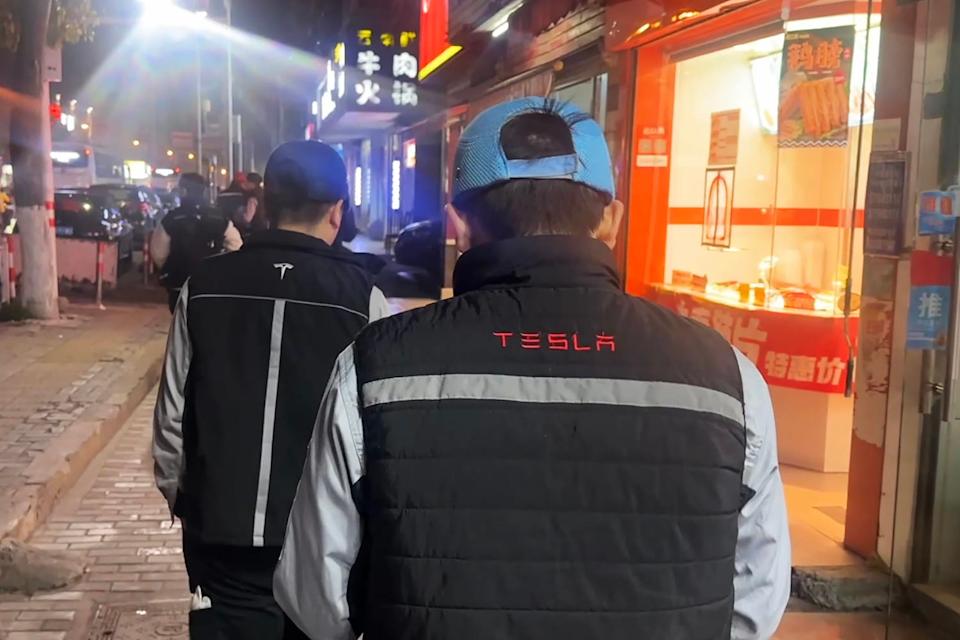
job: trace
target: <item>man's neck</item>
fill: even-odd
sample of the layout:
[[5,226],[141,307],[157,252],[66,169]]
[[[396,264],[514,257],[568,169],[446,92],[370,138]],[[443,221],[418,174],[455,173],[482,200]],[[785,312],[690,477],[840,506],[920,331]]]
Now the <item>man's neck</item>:
[[276,228],[281,230],[299,233],[313,237],[322,240],[328,245],[332,245],[335,237],[327,237],[332,234],[322,224],[294,223],[279,223]]

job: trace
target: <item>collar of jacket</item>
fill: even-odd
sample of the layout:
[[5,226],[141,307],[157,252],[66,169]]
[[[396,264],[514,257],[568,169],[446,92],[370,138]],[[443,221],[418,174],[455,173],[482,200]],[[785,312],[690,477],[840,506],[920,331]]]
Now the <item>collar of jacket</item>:
[[562,288],[583,287],[621,290],[621,282],[614,263],[614,256],[608,247],[598,240],[571,236],[529,236],[485,244],[472,249],[462,255],[456,265],[453,277],[455,293],[459,295],[470,291],[487,288],[524,287],[542,287]]
[[266,248],[301,251],[335,259],[341,259],[357,263],[349,252],[341,251],[329,245],[321,239],[302,233],[278,229],[271,229],[253,233],[244,243],[242,250],[248,250]]

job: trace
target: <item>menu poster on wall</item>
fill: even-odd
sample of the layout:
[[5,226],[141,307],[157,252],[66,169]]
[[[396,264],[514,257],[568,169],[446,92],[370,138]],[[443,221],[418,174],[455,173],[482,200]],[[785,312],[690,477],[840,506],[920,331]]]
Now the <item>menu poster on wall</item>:
[[711,128],[710,147],[708,161],[708,166],[731,165],[736,165],[737,160],[740,119],[740,110],[733,110],[729,111],[711,113]]
[[866,188],[866,195],[864,229],[864,251],[867,255],[891,257],[898,257],[903,249],[903,220],[904,200],[907,172],[907,160],[905,154],[897,152],[874,152],[871,157]]
[[779,121],[779,143],[781,147],[845,146],[847,142],[853,53],[855,37],[855,26],[824,29],[788,32],[785,37],[780,86]]

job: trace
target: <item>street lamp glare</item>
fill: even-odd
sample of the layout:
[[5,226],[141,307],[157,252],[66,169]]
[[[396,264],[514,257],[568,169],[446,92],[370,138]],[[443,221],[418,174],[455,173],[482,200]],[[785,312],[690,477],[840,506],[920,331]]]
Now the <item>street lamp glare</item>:
[[135,147],[139,147],[140,145],[141,144],[139,139],[135,139],[132,141],[132,145]]
[[170,19],[170,12],[176,8],[176,3],[172,0],[138,0],[142,6],[143,10],[141,19],[146,21],[155,22],[159,20]]

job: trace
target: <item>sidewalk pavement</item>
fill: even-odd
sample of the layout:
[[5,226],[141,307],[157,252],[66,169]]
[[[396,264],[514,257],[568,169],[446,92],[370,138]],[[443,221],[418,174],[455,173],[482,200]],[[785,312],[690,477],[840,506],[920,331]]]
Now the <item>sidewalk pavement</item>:
[[[50,512],[61,493],[72,484],[98,452],[103,448],[158,380],[170,315],[164,304],[155,304],[156,290],[151,288],[140,290],[133,287],[103,310],[91,304],[66,304],[63,309],[63,317],[58,321],[0,324],[0,538],[13,537],[25,541]],[[422,305],[430,301],[390,299],[391,313]]]
[[113,303],[106,311],[89,304],[65,304],[60,321],[0,324],[0,538],[11,536],[23,540],[46,518],[60,494],[72,485],[91,460],[114,435],[158,379],[169,315],[163,305]]
[[[32,596],[0,595],[0,636],[10,640],[143,640],[153,638],[187,640],[188,587],[184,568],[179,524],[171,523],[165,503],[153,483],[152,465],[149,450],[154,393],[149,395],[109,446],[54,511],[47,523],[38,529],[31,542],[42,548],[70,551],[81,555],[89,568],[79,583],[62,590]],[[881,613],[853,613],[793,612],[787,614],[774,640],[885,640],[886,617]],[[932,640],[943,636],[900,616],[892,622],[889,640]]]

